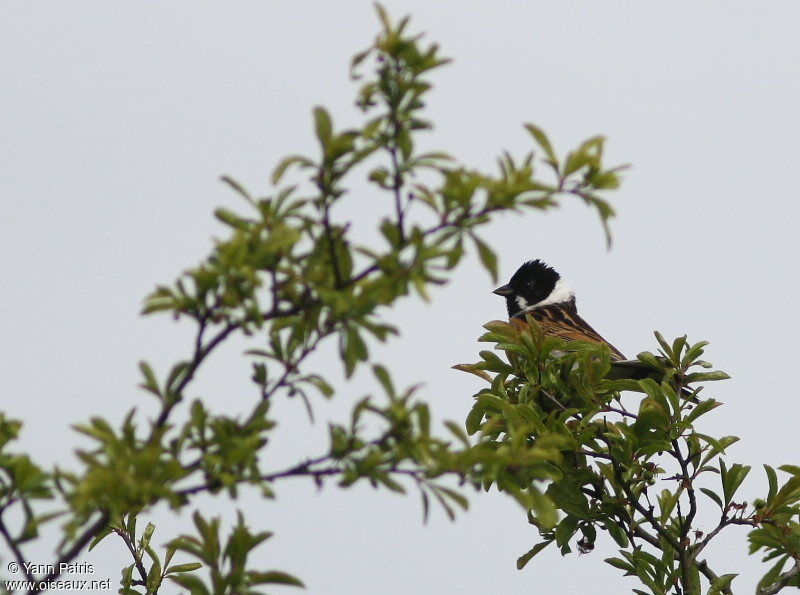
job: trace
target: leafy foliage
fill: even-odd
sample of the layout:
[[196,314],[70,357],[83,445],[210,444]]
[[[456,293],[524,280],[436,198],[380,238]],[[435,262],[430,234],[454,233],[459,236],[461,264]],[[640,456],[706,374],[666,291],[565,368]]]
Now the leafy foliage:
[[[26,543],[39,537],[39,527],[59,517],[63,534],[52,573],[28,580],[53,581],[62,566],[111,536],[122,540],[132,559],[122,570],[120,594],[155,593],[171,582],[197,594],[256,593],[265,585],[302,586],[300,580],[282,571],[254,568],[251,555],[272,533],[250,528],[243,512],[227,531],[218,518],[205,518],[195,500],[201,493],[234,499],[245,486],[276,499],[281,479],[304,476],[318,485],[334,480],[341,489],[362,482],[397,493],[416,488],[426,517],[433,502],[452,518],[467,505],[464,488],[500,489],[522,505],[542,539],[517,561],[520,569],[552,542],[564,553],[592,551],[599,531],[606,531],[622,550],[607,562],[635,577],[652,593],[699,592],[701,575],[707,579],[710,593],[730,593],[731,574],[717,576],[699,556],[709,541],[730,524],[752,525],[751,552],[766,550],[766,560],[777,560],[759,585],[763,594],[798,583],[798,468],[780,467],[790,478],[779,488],[776,471],[766,466],[771,491],[750,509],[735,496],[750,468],[722,460],[734,437],[712,438],[696,430],[697,421],[720,404],[710,398],[694,404],[681,396],[685,387],[726,377],[699,360],[704,345],[659,339],[661,355],[639,354],[639,361],[653,373],[639,380],[616,376],[606,348],[545,338],[534,323],[490,323],[482,340],[494,344],[476,364],[456,366],[485,380],[489,386],[478,393],[465,425],[445,421],[442,434],[432,430],[431,411],[414,388],[401,389],[370,353],[370,341],[385,342],[399,333],[385,319],[386,310],[413,292],[427,300],[432,286],[446,283],[471,249],[493,279],[497,278],[498,258],[479,232],[500,213],[543,213],[565,199],[578,198],[595,210],[607,233],[612,210],[602,193],[619,185],[618,169],[603,165],[603,137],[593,137],[560,159],[544,130],[526,124],[536,152],[520,157],[502,154],[495,175],[466,168],[442,151],[419,152],[417,137],[432,126],[423,116],[430,74],[447,62],[437,47],[408,32],[408,18],[393,23],[379,6],[381,30],[374,43],[352,60],[363,122],[356,128],[339,130],[325,107],[313,109],[313,127],[319,147],[316,156],[288,156],[273,169],[274,192],[259,198],[230,177],[223,180],[247,203],[244,213],[221,207],[215,214],[228,233],[200,264],[152,292],[145,301],[144,314],[165,313],[194,327],[196,336],[190,355],[160,378],[148,362],[140,362],[141,388],[155,400],[156,413],[143,417],[132,410],[119,424],[95,417],[77,428],[91,443],[78,453],[77,469],[45,471],[26,455],[8,451],[22,424],[0,415],[0,534],[12,556],[22,565]],[[286,469],[269,468],[266,453],[277,424],[270,411],[276,398],[300,397],[312,416],[318,400],[337,397],[331,382],[309,366],[309,358],[325,341],[336,345],[347,378],[366,364],[385,394],[353,403],[349,423],[328,425],[328,447],[323,453],[303,453]],[[235,417],[214,411],[207,402],[186,396],[200,368],[234,335],[248,338],[255,398],[247,414]],[[363,244],[336,212],[342,201],[384,201],[386,215],[374,222],[381,240]],[[195,532],[167,540],[162,555],[152,543],[156,528],[146,517],[160,502],[193,517]],[[722,511],[719,526],[705,538],[692,529],[701,494]],[[624,407],[620,391],[634,391],[642,396],[633,408]],[[369,198],[348,192],[360,182],[367,184]],[[714,475],[720,485],[695,487],[700,478]],[[664,474],[672,487],[655,494],[655,484]],[[22,520],[17,531],[7,528],[6,514]]]
[[[464,494],[442,480],[451,475],[460,485],[496,482],[542,516],[554,508],[533,481],[550,478],[560,442],[541,442],[532,449],[524,440],[502,449],[471,444],[460,425],[447,422],[445,439],[432,432],[429,408],[411,389],[397,389],[387,369],[371,359],[369,340],[386,341],[398,332],[383,319],[385,310],[413,292],[428,300],[430,286],[445,283],[472,246],[491,277],[497,277],[497,257],[478,232],[498,213],[544,211],[571,195],[594,207],[604,225],[613,212],[598,193],[619,184],[615,171],[602,165],[603,139],[595,137],[559,161],[545,133],[530,124],[528,129],[553,174],[549,182],[538,176],[532,153],[519,159],[505,153],[494,176],[460,166],[443,151],[419,153],[417,136],[432,126],[422,116],[431,73],[447,62],[437,47],[408,32],[408,18],[394,24],[380,7],[381,31],[373,44],[352,60],[353,78],[360,82],[356,103],[365,116],[359,128],[339,130],[325,107],[313,108],[313,125],[319,148],[316,156],[289,156],[273,171],[274,194],[258,198],[230,177],[223,180],[248,203],[246,213],[220,207],[214,215],[229,231],[205,260],[170,285],[160,285],[145,301],[144,314],[165,313],[196,326],[193,352],[160,379],[148,362],[141,362],[142,389],[157,400],[158,410],[153,419],[141,420],[131,411],[119,426],[96,417],[78,428],[92,443],[79,453],[80,469],[45,473],[23,455],[4,454],[2,470],[8,478],[0,510],[21,509],[26,520],[20,535],[3,534],[18,559],[24,557],[19,544],[36,537],[36,528],[54,515],[36,512],[35,501],[60,499],[64,533],[58,561],[68,561],[113,533],[124,541],[134,560],[123,572],[122,593],[157,593],[166,577],[195,593],[245,593],[264,583],[300,584],[298,580],[278,572],[246,569],[248,553],[270,535],[251,532],[241,514],[226,547],[220,546],[220,522],[193,513],[197,535],[170,541],[162,560],[150,543],[155,527],[150,523],[137,535],[137,521],[160,501],[181,511],[200,493],[236,495],[246,484],[273,498],[280,479],[301,475],[319,483],[334,477],[342,488],[365,481],[378,488],[404,493],[410,483],[419,491],[425,515],[434,501],[451,517],[468,506]],[[269,415],[273,401],[281,395],[301,397],[312,415],[316,398],[334,398],[332,383],[306,365],[308,357],[325,341],[336,343],[346,377],[368,363],[386,396],[365,398],[354,405],[350,425],[330,425],[328,452],[303,456],[294,466],[280,470],[265,468],[263,455],[277,422]],[[215,412],[201,399],[186,404],[186,394],[200,367],[233,334],[249,337],[256,397],[250,412],[240,418]],[[357,179],[367,181],[371,202],[385,196],[388,214],[375,223],[382,239],[377,245],[361,244],[335,212],[342,201],[366,200],[346,193]],[[19,422],[2,422],[3,445],[17,435]],[[195,571],[198,563],[208,570],[210,582],[204,582]],[[175,565],[170,561],[178,553],[197,560]]]
[[[531,466],[548,468],[551,479],[545,493],[555,510],[529,510],[529,522],[537,528],[542,539],[517,560],[522,569],[532,558],[552,543],[566,556],[574,547],[583,554],[593,551],[599,532],[606,532],[620,549],[620,556],[606,559],[609,564],[636,578],[648,590],[633,589],[638,593],[701,593],[701,575],[708,580],[707,593],[729,593],[734,574],[717,575],[700,555],[712,539],[731,524],[755,527],[749,536],[751,553],[763,548],[769,552],[764,560],[779,559],[759,584],[760,593],[774,593],[784,586],[797,584],[797,564],[781,575],[787,562],[797,560],[797,516],[800,512],[800,469],[789,465],[780,468],[792,476],[779,490],[775,472],[767,466],[771,493],[751,507],[735,498],[750,468],[737,463],[728,466],[723,457],[727,448],[739,439],[733,436],[714,438],[696,430],[697,421],[722,404],[712,399],[698,400],[698,391],[687,392],[696,383],[727,379],[723,372],[707,371],[711,364],[701,360],[705,343],[690,345],[684,336],[669,344],[656,332],[660,354],[640,353],[637,360],[652,371],[644,379],[616,378],[608,347],[545,337],[533,319],[489,323],[480,340],[494,344],[495,351],[482,351],[480,362],[457,367],[482,377],[491,385],[478,393],[466,423],[469,433],[477,436],[480,444],[499,448],[508,443],[557,444],[562,457],[545,459]],[[707,502],[721,509],[719,523],[707,536],[695,526],[699,508]],[[639,393],[633,408],[626,407],[621,391]],[[485,484],[505,489],[507,484],[484,477]]]

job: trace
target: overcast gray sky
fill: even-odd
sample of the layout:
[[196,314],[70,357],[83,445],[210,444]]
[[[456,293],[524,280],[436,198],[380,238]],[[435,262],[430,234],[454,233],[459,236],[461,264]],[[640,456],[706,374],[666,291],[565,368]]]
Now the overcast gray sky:
[[[607,163],[632,163],[621,190],[610,197],[617,210],[613,249],[607,252],[594,214],[578,203],[544,216],[501,218],[485,235],[498,249],[504,278],[525,259],[543,257],[566,276],[577,291],[579,309],[596,328],[627,354],[656,349],[652,331],[712,341],[706,356],[734,379],[707,389],[727,405],[707,418],[706,434],[738,434],[745,440],[729,450],[729,460],[755,465],[797,463],[797,391],[784,374],[794,369],[798,326],[796,154],[800,130],[799,5],[794,2],[387,2],[395,18],[405,13],[456,62],[435,74],[429,113],[437,128],[425,141],[472,166],[490,169],[502,149],[521,155],[532,146],[521,124],[531,120],[544,128],[563,152],[595,133],[608,136]],[[137,389],[137,361],[145,357],[161,370],[190,352],[190,327],[138,315],[144,294],[203,258],[221,229],[210,215],[215,206],[245,207],[217,178],[230,174],[259,195],[270,192],[269,172],[282,155],[315,151],[310,115],[313,105],[326,104],[338,125],[356,122],[348,59],[368,44],[379,28],[370,2],[7,2],[0,4],[0,254],[5,281],[0,301],[2,409],[26,422],[20,448],[30,449],[41,462],[70,466],[80,439],[68,426],[99,414],[116,421],[133,405],[148,414],[155,405]],[[276,503],[245,497],[237,505],[277,536],[258,551],[262,564],[299,574],[311,593],[619,593],[638,585],[601,561],[616,550],[602,538],[592,555],[562,557],[548,549],[519,573],[514,560],[538,540],[519,508],[503,495],[472,496],[472,510],[453,525],[437,513],[427,527],[421,524],[418,498],[376,493],[367,488],[319,491],[299,480],[279,487]],[[405,383],[423,382],[437,419],[463,420],[479,383],[449,366],[476,359],[482,323],[505,314],[491,282],[473,257],[429,305],[408,301],[389,315],[403,329],[402,337],[377,353]],[[283,424],[273,449],[278,462],[322,452],[324,420],[345,414],[354,399],[373,387],[364,377],[341,390],[312,429],[298,401],[281,401],[275,408]],[[235,347],[222,354],[202,376],[196,390],[221,410],[235,411],[256,395],[247,383],[247,366]],[[707,552],[718,573],[739,571],[738,592],[750,592],[766,568],[747,555],[743,531]],[[117,581],[126,553],[110,538],[91,555],[96,578]],[[189,526],[171,513],[160,511],[156,544]],[[742,493],[750,501],[763,492],[762,470],[755,468]],[[202,507],[231,519],[234,509],[223,500],[205,499]],[[371,205],[353,195],[349,214],[369,215]],[[44,546],[29,553],[32,562],[50,562],[50,550]],[[314,362],[323,370],[336,370],[332,351]]]

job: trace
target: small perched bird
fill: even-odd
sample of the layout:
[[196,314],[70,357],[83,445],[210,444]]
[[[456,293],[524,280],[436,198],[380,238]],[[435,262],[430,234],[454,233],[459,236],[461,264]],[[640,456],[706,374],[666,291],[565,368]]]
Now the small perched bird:
[[[653,370],[646,364],[638,360],[629,360],[623,354],[596,331],[578,314],[574,292],[558,272],[538,259],[524,263],[515,273],[507,284],[496,289],[492,292],[505,298],[509,318],[524,320],[526,315],[531,316],[539,325],[544,333],[568,341],[578,340],[607,345],[610,351],[612,363],[612,369],[608,377],[614,379],[624,378],[637,379],[654,376]],[[695,392],[684,387],[680,390],[682,396],[694,402],[698,402]]]
[[540,326],[545,334],[557,337],[567,341],[578,340],[607,345],[610,349],[612,361],[626,360],[624,355],[596,331],[578,314],[574,292],[558,272],[538,259],[524,263],[507,283],[492,292],[505,298],[509,317],[523,319],[529,314]]

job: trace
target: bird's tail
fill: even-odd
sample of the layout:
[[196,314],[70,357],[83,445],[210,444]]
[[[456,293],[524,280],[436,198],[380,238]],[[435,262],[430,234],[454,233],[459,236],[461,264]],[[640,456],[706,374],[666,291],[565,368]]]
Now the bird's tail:
[[[646,378],[653,378],[657,375],[657,371],[650,365],[639,360],[618,360],[611,363],[611,370],[607,376],[608,379],[615,380],[625,379],[640,380]],[[693,391],[685,387],[681,387],[681,397],[689,400],[694,403],[700,403],[697,395],[697,391]]]

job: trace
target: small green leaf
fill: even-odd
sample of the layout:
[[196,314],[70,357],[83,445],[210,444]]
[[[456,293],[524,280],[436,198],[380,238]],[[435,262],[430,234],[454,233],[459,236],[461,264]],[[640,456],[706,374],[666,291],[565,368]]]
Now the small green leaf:
[[168,567],[165,574],[180,573],[193,571],[202,568],[202,564],[198,562],[192,562],[190,563],[179,564]]
[[620,547],[624,548],[628,546],[629,542],[628,538],[621,526],[611,519],[606,519],[603,523],[609,534]]
[[764,464],[764,468],[768,478],[769,490],[767,500],[772,501],[776,494],[778,489],[777,475],[775,471],[771,466]]
[[327,146],[332,136],[332,124],[330,116],[325,108],[319,106],[314,108],[314,112],[315,128],[317,137],[323,147]]
[[686,383],[704,382],[725,380],[730,379],[730,376],[726,373],[722,371],[713,371],[709,372],[703,372],[691,373],[686,376]]
[[380,383],[386,393],[390,398],[394,398],[397,396],[389,374],[385,367],[381,365],[375,364],[372,368],[373,373]]
[[480,430],[485,413],[485,408],[481,402],[475,402],[466,419],[465,426],[468,435],[473,435]]
[[715,502],[721,509],[725,509],[721,498],[714,492],[708,488],[701,487],[699,490]]
[[604,561],[614,567],[622,570],[626,571],[626,574],[634,574],[635,572],[634,567],[629,563],[619,558],[608,558],[604,560]]
[[228,176],[222,176],[221,181],[228,185],[236,192],[241,196],[247,200],[251,204],[255,204],[254,200],[240,183],[232,178]]
[[714,580],[709,589],[706,595],[721,595],[725,592],[729,592],[729,588],[732,580],[738,576],[738,574],[726,574],[720,576]]
[[542,129],[528,122],[525,127],[545,153],[548,161],[555,169],[558,165],[558,161],[552,146],[547,136]]
[[551,540],[544,541],[539,543],[534,546],[527,552],[518,558],[516,565],[518,570],[522,570],[532,558],[554,541],[552,540],[552,538]]
[[161,390],[158,385],[157,379],[154,372],[149,364],[145,361],[139,361],[139,367],[145,381],[139,386],[142,388],[160,398],[162,398]]
[[556,527],[555,532],[556,541],[557,545],[563,548],[569,541],[575,533],[578,527],[579,519],[571,515],[567,515],[560,521]]
[[722,405],[723,404],[712,399],[706,399],[708,400],[701,401],[692,411],[688,413],[685,419],[688,423],[691,423],[698,418],[708,412]]
[[280,161],[273,171],[271,178],[273,184],[277,184],[289,167],[296,164],[302,167],[309,167],[313,165],[313,162],[308,158],[301,156],[294,155],[285,158]]
[[106,537],[113,532],[113,528],[111,526],[107,525],[98,533],[95,536],[88,548],[89,552]]
[[249,575],[254,584],[278,584],[290,586],[305,587],[305,585],[299,579],[287,573],[278,571],[269,571],[267,572],[250,572]]
[[479,239],[475,234],[471,236],[474,241],[482,264],[487,272],[489,272],[493,282],[496,283],[498,278],[497,256],[486,243]]

